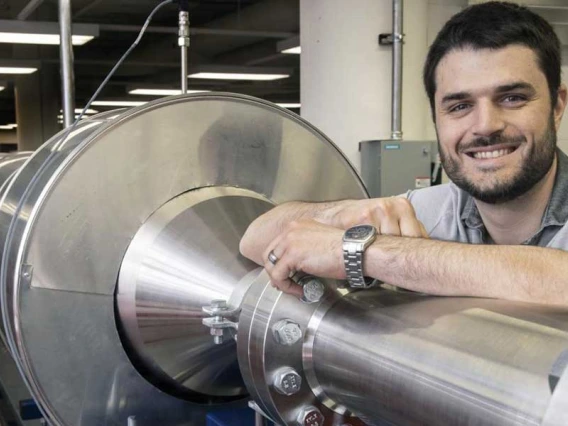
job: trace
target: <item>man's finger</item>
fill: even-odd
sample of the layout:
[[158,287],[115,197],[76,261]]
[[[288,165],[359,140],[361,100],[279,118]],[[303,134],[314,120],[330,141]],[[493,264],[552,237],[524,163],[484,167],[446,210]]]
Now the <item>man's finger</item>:
[[401,236],[401,230],[399,226],[398,219],[393,216],[387,216],[382,218],[378,227],[377,228],[378,233],[382,235],[386,235]]
[[407,237],[414,237],[418,238],[423,236],[423,229],[422,224],[414,217],[410,217],[406,216],[400,218],[400,223],[399,221],[401,231],[401,235]]

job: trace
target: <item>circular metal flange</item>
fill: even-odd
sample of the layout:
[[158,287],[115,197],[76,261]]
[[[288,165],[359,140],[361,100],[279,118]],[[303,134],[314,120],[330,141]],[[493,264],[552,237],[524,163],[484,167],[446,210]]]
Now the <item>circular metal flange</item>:
[[318,201],[366,197],[366,192],[354,169],[327,138],[299,117],[270,103],[243,96],[212,93],[165,98],[125,112],[118,116],[95,117],[78,124],[65,141],[61,141],[64,131],[42,146],[23,167],[7,189],[0,212],[0,237],[6,236],[1,275],[3,316],[10,346],[32,392],[51,422],[57,425],[77,425],[126,424],[128,417],[136,416],[138,426],[161,424],[171,426],[203,421],[207,407],[164,393],[142,376],[128,357],[116,327],[114,293],[122,260],[132,239],[145,221],[166,202],[192,189],[214,186],[238,187],[254,192],[276,204],[291,200]]
[[130,244],[121,266],[117,289],[117,308],[119,324],[129,348],[128,353],[145,377],[163,390],[195,400],[209,400],[213,397],[241,397],[247,394],[239,372],[234,339],[230,338],[221,346],[215,344],[209,329],[201,323],[207,315],[202,308],[217,299],[238,307],[240,300],[231,300],[231,296],[251,271],[259,267],[239,254],[239,242],[251,221],[273,207],[272,203],[255,193],[241,188],[221,187],[208,187],[190,191],[175,198],[158,209],[142,226]]
[[[322,414],[326,424],[342,424],[360,425],[365,424],[359,419],[352,416],[345,408],[333,403],[319,388],[312,369],[310,350],[318,322],[335,302],[352,290],[343,288],[344,282],[318,279],[325,287],[323,294],[318,302],[303,302],[291,295],[283,293],[271,287],[268,275],[263,271],[251,285],[243,301],[238,334],[238,348],[239,364],[248,390],[262,412],[278,424],[295,425],[307,407],[313,407]],[[284,394],[274,384],[283,368],[293,369],[300,376],[302,385],[291,394]],[[276,330],[285,326],[295,326],[300,332],[289,331],[287,340],[279,337]]]

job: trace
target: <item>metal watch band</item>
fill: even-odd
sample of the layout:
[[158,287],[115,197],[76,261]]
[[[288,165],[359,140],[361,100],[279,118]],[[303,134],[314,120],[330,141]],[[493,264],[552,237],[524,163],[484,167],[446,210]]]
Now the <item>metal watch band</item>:
[[351,287],[356,288],[365,288],[372,284],[373,280],[366,280],[363,274],[363,268],[362,261],[364,252],[350,252],[344,249],[344,259],[346,275],[348,281]]

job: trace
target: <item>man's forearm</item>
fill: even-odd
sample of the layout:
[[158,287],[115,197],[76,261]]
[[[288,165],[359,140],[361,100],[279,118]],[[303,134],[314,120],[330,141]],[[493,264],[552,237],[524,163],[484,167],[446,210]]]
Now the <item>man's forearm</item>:
[[374,244],[368,248],[365,258],[365,273],[390,284],[430,294],[485,297],[563,305],[568,305],[568,253],[560,250],[526,246],[482,245],[464,244],[424,239],[383,236],[379,236]]

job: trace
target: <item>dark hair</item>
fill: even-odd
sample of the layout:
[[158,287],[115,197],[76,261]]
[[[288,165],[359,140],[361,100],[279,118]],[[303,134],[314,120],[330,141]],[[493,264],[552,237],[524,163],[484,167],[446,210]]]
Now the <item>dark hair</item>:
[[423,71],[423,79],[426,91],[429,98],[433,118],[435,121],[435,108],[434,97],[436,89],[435,73],[438,65],[442,58],[452,50],[468,47],[475,49],[498,49],[515,44],[527,46],[537,54],[538,64],[546,77],[553,107],[556,106],[558,89],[561,83],[561,50],[559,40],[551,25],[543,18],[522,6],[507,2],[492,1],[468,7],[451,18],[440,31],[429,50]]

